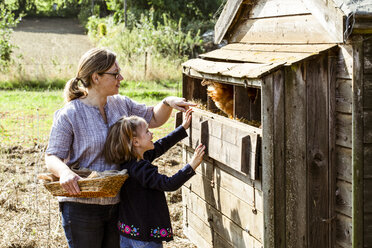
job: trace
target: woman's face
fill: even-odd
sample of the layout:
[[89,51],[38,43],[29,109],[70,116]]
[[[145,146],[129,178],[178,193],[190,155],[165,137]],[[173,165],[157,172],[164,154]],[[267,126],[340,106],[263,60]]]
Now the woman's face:
[[98,84],[97,84],[99,92],[103,95],[108,96],[114,95],[119,93],[120,81],[124,79],[120,73],[120,68],[117,62],[117,60],[108,70],[103,73],[98,74]]

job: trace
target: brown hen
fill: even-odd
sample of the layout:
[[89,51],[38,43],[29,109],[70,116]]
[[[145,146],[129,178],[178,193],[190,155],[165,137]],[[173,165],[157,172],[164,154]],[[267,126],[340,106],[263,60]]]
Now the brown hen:
[[233,97],[233,86],[231,85],[214,82],[208,81],[207,82],[203,81],[204,85],[208,84],[208,86],[207,90],[208,94],[215,103],[216,106],[221,110],[228,115],[229,118],[232,118],[233,114],[233,107],[234,102]]
[[[208,85],[207,92],[209,97],[214,101],[216,106],[221,110],[228,115],[229,118],[233,118],[234,110],[234,90],[232,85],[220,83],[213,81],[207,80],[203,80],[201,85]],[[254,88],[247,88],[247,95],[251,102],[255,103],[256,100],[258,95],[258,90]]]

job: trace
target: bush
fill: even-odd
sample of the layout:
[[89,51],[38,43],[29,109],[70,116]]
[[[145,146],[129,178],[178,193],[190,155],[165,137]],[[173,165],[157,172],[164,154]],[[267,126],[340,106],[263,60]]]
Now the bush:
[[[126,79],[140,80],[145,78],[148,80],[168,79],[173,80],[180,80],[181,75],[180,64],[191,56],[195,56],[196,49],[201,49],[202,41],[199,32],[193,33],[191,31],[185,32],[182,27],[182,18],[177,22],[169,18],[169,16],[164,14],[162,22],[154,24],[153,15],[154,11],[150,11],[148,15],[143,14],[140,19],[132,28],[125,27],[124,23],[116,24],[114,17],[101,18],[93,17],[90,18],[87,25],[89,36],[100,46],[107,47],[117,53]],[[100,36],[98,29],[99,24],[104,23],[107,28],[107,32],[106,36]]]
[[105,23],[107,26],[107,34],[105,38],[98,41],[100,45],[110,47],[115,46],[119,49],[118,53],[122,53],[130,57],[142,54],[146,52],[156,55],[162,56],[171,59],[179,59],[185,56],[189,57],[193,55],[196,48],[202,46],[202,40],[198,31],[195,33],[182,31],[182,18],[177,22],[169,18],[168,15],[164,14],[162,23],[158,22],[156,26],[153,22],[153,16],[154,12],[150,11],[149,15],[142,15],[139,22],[131,29],[127,28],[123,24],[115,25],[112,17],[106,18],[104,19],[90,18],[87,26],[89,34],[92,36],[97,36],[97,28],[100,24],[98,23]]
[[11,56],[12,50],[15,46],[10,43],[10,37],[12,32],[11,28],[16,26],[19,21],[18,19],[15,19],[14,14],[9,10],[7,5],[3,3],[0,3],[0,63],[1,67],[0,69],[3,69],[9,65],[11,58]]

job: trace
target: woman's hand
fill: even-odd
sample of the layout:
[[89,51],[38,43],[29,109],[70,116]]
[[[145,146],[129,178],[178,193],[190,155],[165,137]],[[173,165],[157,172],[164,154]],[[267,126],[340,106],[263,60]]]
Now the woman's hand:
[[168,97],[166,97],[163,101],[164,104],[169,106],[180,111],[184,112],[192,106],[196,106],[196,104],[195,103],[187,102],[185,98],[176,97],[172,96]]
[[69,169],[65,169],[60,175],[60,184],[64,190],[65,189],[69,194],[75,195],[80,194],[80,189],[77,183],[78,180],[82,178]]
[[183,120],[182,125],[185,130],[189,128],[191,123],[193,109],[191,108],[190,108],[186,111],[185,116]]
[[201,163],[202,162],[205,148],[205,146],[201,144],[199,144],[197,148],[195,150],[193,157],[191,158],[190,165],[193,169],[195,171],[196,169]]

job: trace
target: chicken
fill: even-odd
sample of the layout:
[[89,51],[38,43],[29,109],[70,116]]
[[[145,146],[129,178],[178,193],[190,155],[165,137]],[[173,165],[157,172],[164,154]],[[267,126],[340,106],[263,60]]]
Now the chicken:
[[[215,82],[216,81],[203,80],[202,83],[203,86],[208,85],[207,91],[208,95],[214,102],[216,106],[226,114],[227,114],[229,118],[233,118],[234,110],[234,89],[232,85]],[[258,96],[259,92],[257,89],[253,88],[247,88],[247,93],[246,91],[248,98],[253,103],[255,103]]]
[[207,92],[209,97],[214,101],[216,106],[221,110],[228,115],[229,119],[233,117],[233,106],[234,102],[233,95],[234,94],[232,85],[224,84],[216,82],[203,80],[202,85],[208,85]]

